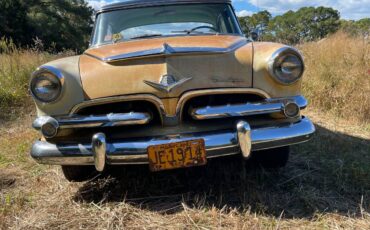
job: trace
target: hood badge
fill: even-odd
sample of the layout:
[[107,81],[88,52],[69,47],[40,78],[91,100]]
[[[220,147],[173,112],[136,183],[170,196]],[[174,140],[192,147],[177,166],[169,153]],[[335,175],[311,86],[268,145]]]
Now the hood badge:
[[174,89],[188,81],[192,79],[193,78],[187,78],[179,80],[177,80],[174,76],[165,74],[167,75],[165,75],[162,76],[159,83],[152,82],[150,81],[144,80],[144,83],[156,89],[169,93]]

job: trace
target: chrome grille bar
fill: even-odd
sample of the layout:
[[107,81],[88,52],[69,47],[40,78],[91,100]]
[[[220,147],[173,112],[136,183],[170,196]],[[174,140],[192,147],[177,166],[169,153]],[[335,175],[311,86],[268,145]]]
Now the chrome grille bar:
[[300,109],[304,109],[307,105],[307,100],[302,96],[295,96],[297,97],[267,99],[261,102],[240,104],[232,104],[220,106],[210,106],[198,108],[191,109],[190,114],[193,119],[198,120],[217,119],[221,118],[236,117],[241,117],[254,115],[269,114],[273,113],[284,112],[285,106],[289,103],[293,103],[297,104]]
[[[77,115],[61,117],[56,117],[52,118],[57,122],[59,129],[76,128],[83,128],[106,127],[122,126],[131,125],[143,125],[149,123],[152,117],[149,113],[144,113],[133,112],[129,113],[124,113],[101,115],[83,116]],[[44,116],[38,118],[34,121],[33,126],[36,130],[42,130],[42,128],[50,119],[50,117]]]

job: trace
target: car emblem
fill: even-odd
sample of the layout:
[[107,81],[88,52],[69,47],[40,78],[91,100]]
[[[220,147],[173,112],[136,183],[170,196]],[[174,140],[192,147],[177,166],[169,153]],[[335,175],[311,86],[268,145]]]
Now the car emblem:
[[151,81],[144,80],[144,84],[145,83],[150,86],[159,90],[164,91],[168,93],[172,91],[175,88],[192,79],[193,78],[187,78],[179,80],[177,80],[174,76],[165,74],[167,75],[163,75],[160,80],[160,83],[151,82]]

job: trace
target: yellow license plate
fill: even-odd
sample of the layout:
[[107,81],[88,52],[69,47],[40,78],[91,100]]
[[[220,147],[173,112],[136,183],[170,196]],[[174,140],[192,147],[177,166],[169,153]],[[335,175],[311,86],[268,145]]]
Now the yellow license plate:
[[174,169],[205,165],[207,163],[205,147],[205,143],[203,139],[195,140],[167,144],[151,146],[148,147],[148,153],[149,163],[151,171],[158,171]]

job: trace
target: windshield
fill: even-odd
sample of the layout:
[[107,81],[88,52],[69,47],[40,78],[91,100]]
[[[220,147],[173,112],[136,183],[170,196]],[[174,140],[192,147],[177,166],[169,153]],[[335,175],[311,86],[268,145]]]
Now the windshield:
[[242,34],[233,11],[230,4],[187,4],[185,5],[175,5],[152,7],[129,9],[113,11],[102,13],[97,16],[91,45],[98,45],[107,44],[135,39],[164,36],[189,35],[220,34],[235,34],[240,35]]

